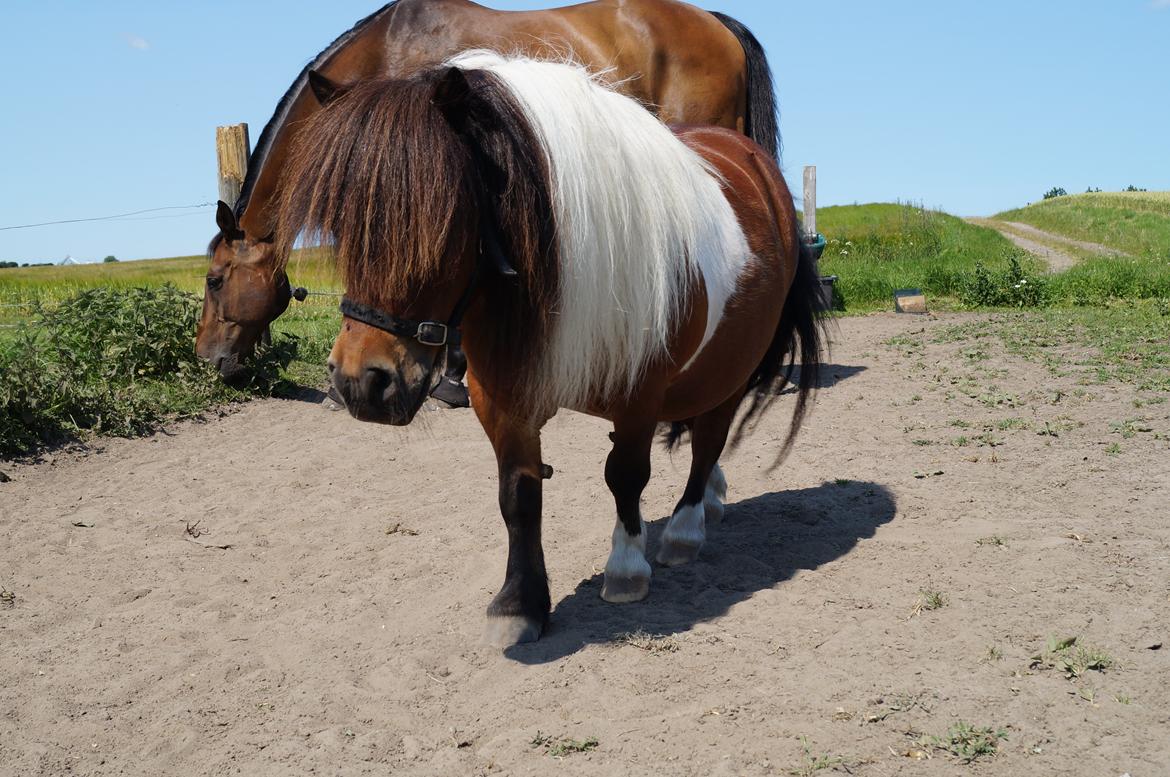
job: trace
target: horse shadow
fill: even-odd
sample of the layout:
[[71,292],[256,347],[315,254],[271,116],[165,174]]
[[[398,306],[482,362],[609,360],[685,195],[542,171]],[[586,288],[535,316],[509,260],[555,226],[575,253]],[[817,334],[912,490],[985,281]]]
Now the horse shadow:
[[[832,388],[840,383],[857,376],[868,369],[865,365],[844,365],[832,363],[824,363],[819,366],[817,380],[815,386],[818,390]],[[800,366],[796,365],[793,369],[792,384],[799,384]],[[786,386],[782,393],[796,392],[795,385]]]
[[[699,623],[715,620],[752,595],[791,578],[799,570],[812,570],[848,554],[861,539],[872,537],[879,526],[893,520],[897,509],[894,496],[888,488],[872,482],[838,481],[811,488],[770,493],[727,505],[724,522],[708,529],[708,538],[698,560],[682,567],[665,568],[655,564],[650,596],[637,604],[613,605],[600,600],[602,574],[581,581],[573,592],[555,604],[548,629],[540,641],[505,649],[506,658],[533,666],[560,660],[592,644],[611,644],[621,635],[640,630],[661,636],[686,632]],[[648,524],[648,559],[656,553],[667,518]]]

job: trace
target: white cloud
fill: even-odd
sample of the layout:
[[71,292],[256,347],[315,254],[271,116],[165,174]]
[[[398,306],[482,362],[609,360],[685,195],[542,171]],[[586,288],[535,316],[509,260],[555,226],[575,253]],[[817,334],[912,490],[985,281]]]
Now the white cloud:
[[123,38],[130,47],[138,50],[145,51],[150,48],[149,42],[140,36],[124,33]]
[[1170,8],[1170,0],[1150,0],[1149,7],[1154,10],[1165,9]]

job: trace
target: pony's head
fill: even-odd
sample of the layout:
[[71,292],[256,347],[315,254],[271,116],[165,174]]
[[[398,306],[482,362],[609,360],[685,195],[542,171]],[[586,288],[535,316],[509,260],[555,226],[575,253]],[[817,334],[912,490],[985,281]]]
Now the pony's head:
[[230,384],[238,383],[244,374],[242,362],[252,353],[272,322],[284,312],[290,302],[290,288],[287,276],[277,265],[272,235],[256,238],[244,234],[231,207],[221,201],[217,210],[217,224],[220,230],[209,246],[210,265],[207,273],[203,305],[196,341],[196,354],[215,365],[223,379]]
[[550,208],[547,164],[522,113],[488,73],[446,68],[402,80],[372,80],[341,88],[312,72],[309,79],[324,108],[304,123],[281,178],[276,251],[286,257],[299,233],[307,243],[331,242],[346,289],[343,326],[327,362],[333,381],[351,414],[362,420],[401,425],[411,421],[442,372],[445,344],[457,338],[466,312],[465,350],[493,367],[476,371],[481,382],[522,380],[531,373],[531,340],[545,330],[556,278],[554,226]]

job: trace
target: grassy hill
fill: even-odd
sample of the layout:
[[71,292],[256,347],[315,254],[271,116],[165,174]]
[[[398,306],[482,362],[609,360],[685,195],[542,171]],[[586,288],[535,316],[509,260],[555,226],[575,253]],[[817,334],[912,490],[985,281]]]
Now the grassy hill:
[[891,308],[893,291],[914,286],[924,290],[932,307],[953,305],[977,263],[994,272],[1006,272],[1013,257],[1022,260],[1029,271],[1037,269],[1035,263],[1025,257],[1005,238],[993,230],[973,225],[951,215],[906,204],[879,203],[862,205],[826,207],[817,211],[817,226],[828,242],[820,264],[822,274],[839,276],[837,287],[849,312]]
[[1066,237],[1098,243],[1123,251],[1136,257],[1170,258],[1170,192],[1121,192],[1117,193],[1091,193],[1061,196],[997,214],[996,220],[1021,222]]

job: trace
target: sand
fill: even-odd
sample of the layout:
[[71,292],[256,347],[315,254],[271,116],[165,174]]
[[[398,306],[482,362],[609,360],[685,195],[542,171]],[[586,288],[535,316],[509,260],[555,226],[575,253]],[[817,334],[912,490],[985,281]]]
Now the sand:
[[[181,423],[156,436],[46,454],[38,463],[0,464],[12,482],[0,483],[0,775],[618,775],[776,775],[842,772],[858,775],[1170,775],[1170,645],[1170,574],[1170,464],[1167,404],[1135,409],[1132,385],[1084,385],[1078,371],[1060,377],[982,340],[993,359],[973,365],[960,343],[931,343],[932,335],[963,319],[882,316],[843,319],[817,406],[787,463],[771,471],[772,453],[787,430],[787,403],[778,405],[752,437],[722,460],[730,484],[728,513],[692,566],[655,569],[650,598],[635,605],[608,605],[598,597],[614,512],[603,478],[607,425],[595,419],[563,412],[547,426],[543,447],[557,475],[545,485],[545,543],[554,607],[551,629],[539,643],[499,652],[480,643],[484,609],[503,577],[505,542],[490,448],[470,411],[436,411],[408,430],[362,424],[310,401],[260,401],[202,423]],[[689,455],[655,451],[653,478],[643,498],[652,551],[685,480]],[[1076,677],[1032,661],[1054,634],[1106,651],[1114,665]],[[997,753],[968,765],[931,742],[958,721],[1003,730]],[[970,374],[993,398],[968,397],[951,380]],[[1123,438],[1109,424],[1141,416],[1148,431]],[[940,592],[944,606],[923,608],[924,593]]]

